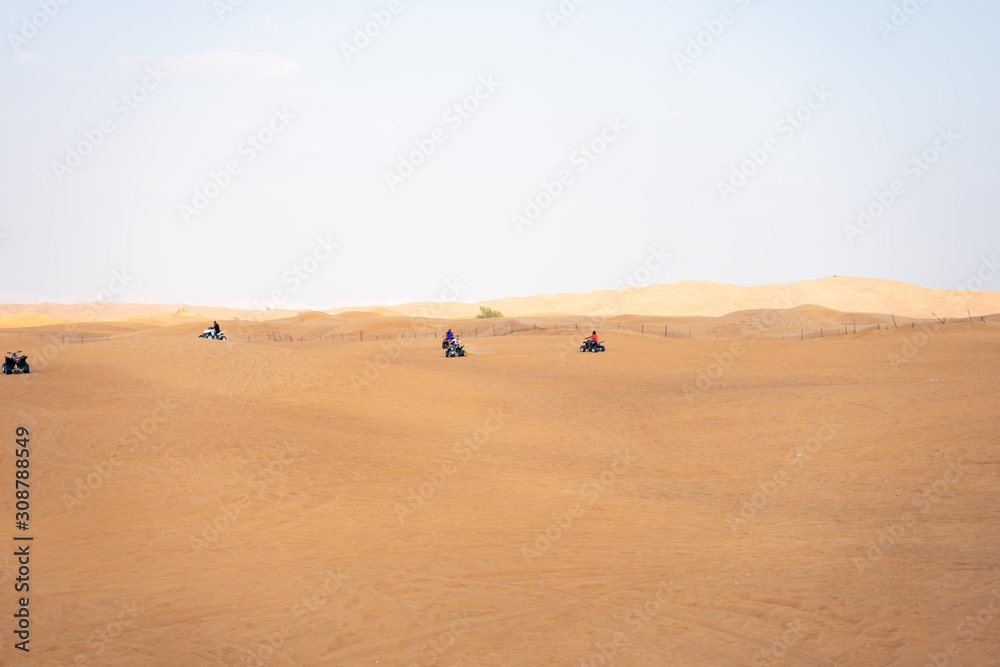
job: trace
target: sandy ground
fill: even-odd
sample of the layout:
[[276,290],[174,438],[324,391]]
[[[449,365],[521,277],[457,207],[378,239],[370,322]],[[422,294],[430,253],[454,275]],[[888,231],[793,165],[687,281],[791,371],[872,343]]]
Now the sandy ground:
[[[604,354],[580,354],[578,333],[563,331],[466,340],[469,357],[447,360],[435,339],[358,343],[206,341],[170,329],[86,344],[63,345],[29,376],[0,377],[2,513],[8,527],[0,560],[3,665],[988,665],[1000,663],[999,325],[949,324],[791,342],[680,340],[609,331]],[[14,648],[14,534],[31,534],[30,659]],[[15,429],[30,429],[31,531],[14,530]],[[0,345],[41,357],[40,344],[0,334]]]

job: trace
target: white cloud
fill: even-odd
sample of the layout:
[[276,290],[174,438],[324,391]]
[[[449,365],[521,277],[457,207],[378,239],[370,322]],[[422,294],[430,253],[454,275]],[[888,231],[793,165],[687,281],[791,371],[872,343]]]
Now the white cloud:
[[296,58],[279,54],[224,51],[188,55],[178,58],[165,59],[159,63],[168,74],[177,78],[203,81],[269,79],[290,77],[299,74],[301,70],[300,63]]
[[60,78],[64,81],[76,81],[83,80],[85,77],[84,73],[76,70],[66,70],[61,73]]
[[317,22],[309,20],[304,20],[306,21],[301,21],[295,24],[295,27],[299,29],[310,29],[317,26]]

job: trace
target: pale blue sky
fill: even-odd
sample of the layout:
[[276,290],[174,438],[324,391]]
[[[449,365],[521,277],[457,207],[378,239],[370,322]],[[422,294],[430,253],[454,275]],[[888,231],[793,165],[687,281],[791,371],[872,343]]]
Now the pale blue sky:
[[[211,304],[265,299],[277,289],[288,304],[331,305],[435,299],[451,277],[467,286],[460,300],[610,288],[647,259],[650,246],[666,249],[672,258],[650,281],[705,280],[757,285],[844,273],[898,279],[934,287],[955,287],[1000,250],[998,163],[1000,99],[999,5],[987,1],[927,2],[886,39],[878,27],[902,2],[805,3],[780,0],[669,2],[588,0],[553,31],[546,16],[560,1],[444,2],[398,0],[402,11],[349,63],[340,47],[390,2],[335,3],[247,0],[220,19],[213,0],[135,2],[11,0],[0,11],[0,151],[0,295],[80,296],[106,289],[115,270],[126,269],[131,282],[115,299],[149,298]],[[440,127],[446,140],[393,192],[384,174]],[[564,169],[573,181],[521,234],[511,220]],[[771,137],[780,148],[724,202],[718,184]],[[850,239],[844,228],[898,178],[907,189],[871,227]],[[241,169],[204,211],[185,222],[180,210],[231,160]],[[673,56],[726,9],[733,21],[681,72]],[[627,127],[582,173],[573,156],[615,117]],[[903,170],[910,157],[930,148],[946,127],[959,136],[916,182]],[[114,128],[71,173],[53,167],[106,118]],[[270,124],[275,108],[296,116],[250,161],[242,142]],[[832,93],[789,138],[776,127],[780,119],[806,103],[815,87]],[[456,129],[445,111],[476,91],[481,77],[500,83]],[[166,74],[124,118],[117,99],[142,83],[150,66]],[[24,26],[49,3],[60,10],[23,43]],[[332,258],[312,264],[318,236],[340,244]],[[304,262],[316,270],[303,281],[293,271]]]

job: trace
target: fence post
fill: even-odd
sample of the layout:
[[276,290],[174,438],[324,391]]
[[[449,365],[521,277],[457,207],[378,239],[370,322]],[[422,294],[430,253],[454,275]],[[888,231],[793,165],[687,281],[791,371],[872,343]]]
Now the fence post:
[[851,320],[853,321],[854,333],[856,333],[856,318],[855,320]]
[[898,328],[898,326],[895,320],[894,315],[891,314],[892,319],[894,324],[894,328]]
[[967,309],[967,313],[969,314],[970,323],[973,323],[973,319],[971,315],[971,313],[969,309]]

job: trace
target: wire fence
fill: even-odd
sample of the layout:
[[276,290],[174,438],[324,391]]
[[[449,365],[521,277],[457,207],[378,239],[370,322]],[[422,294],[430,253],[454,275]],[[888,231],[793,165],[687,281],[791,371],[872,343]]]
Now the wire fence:
[[[801,328],[799,332],[772,333],[768,331],[781,323],[769,320],[766,312],[726,326],[726,331],[713,330],[707,331],[701,328],[630,321],[579,322],[564,320],[537,322],[512,319],[498,323],[451,330],[458,338],[472,339],[508,336],[513,334],[536,331],[577,331],[586,336],[586,331],[627,331],[648,336],[677,339],[720,340],[809,340],[898,328],[912,328],[920,325],[935,324],[946,325],[958,323],[1000,323],[1000,314],[959,318],[916,319],[890,316],[891,322],[856,322],[810,329]],[[444,339],[446,329],[437,330],[367,333],[363,330],[346,332],[328,331],[322,334],[309,336],[284,332],[227,333],[227,339],[253,343],[276,342],[313,342],[354,343],[423,338],[428,339]],[[0,330],[0,336],[10,336],[27,344],[35,341],[80,344],[133,338],[134,334],[122,333],[118,334],[48,331],[18,331]]]

